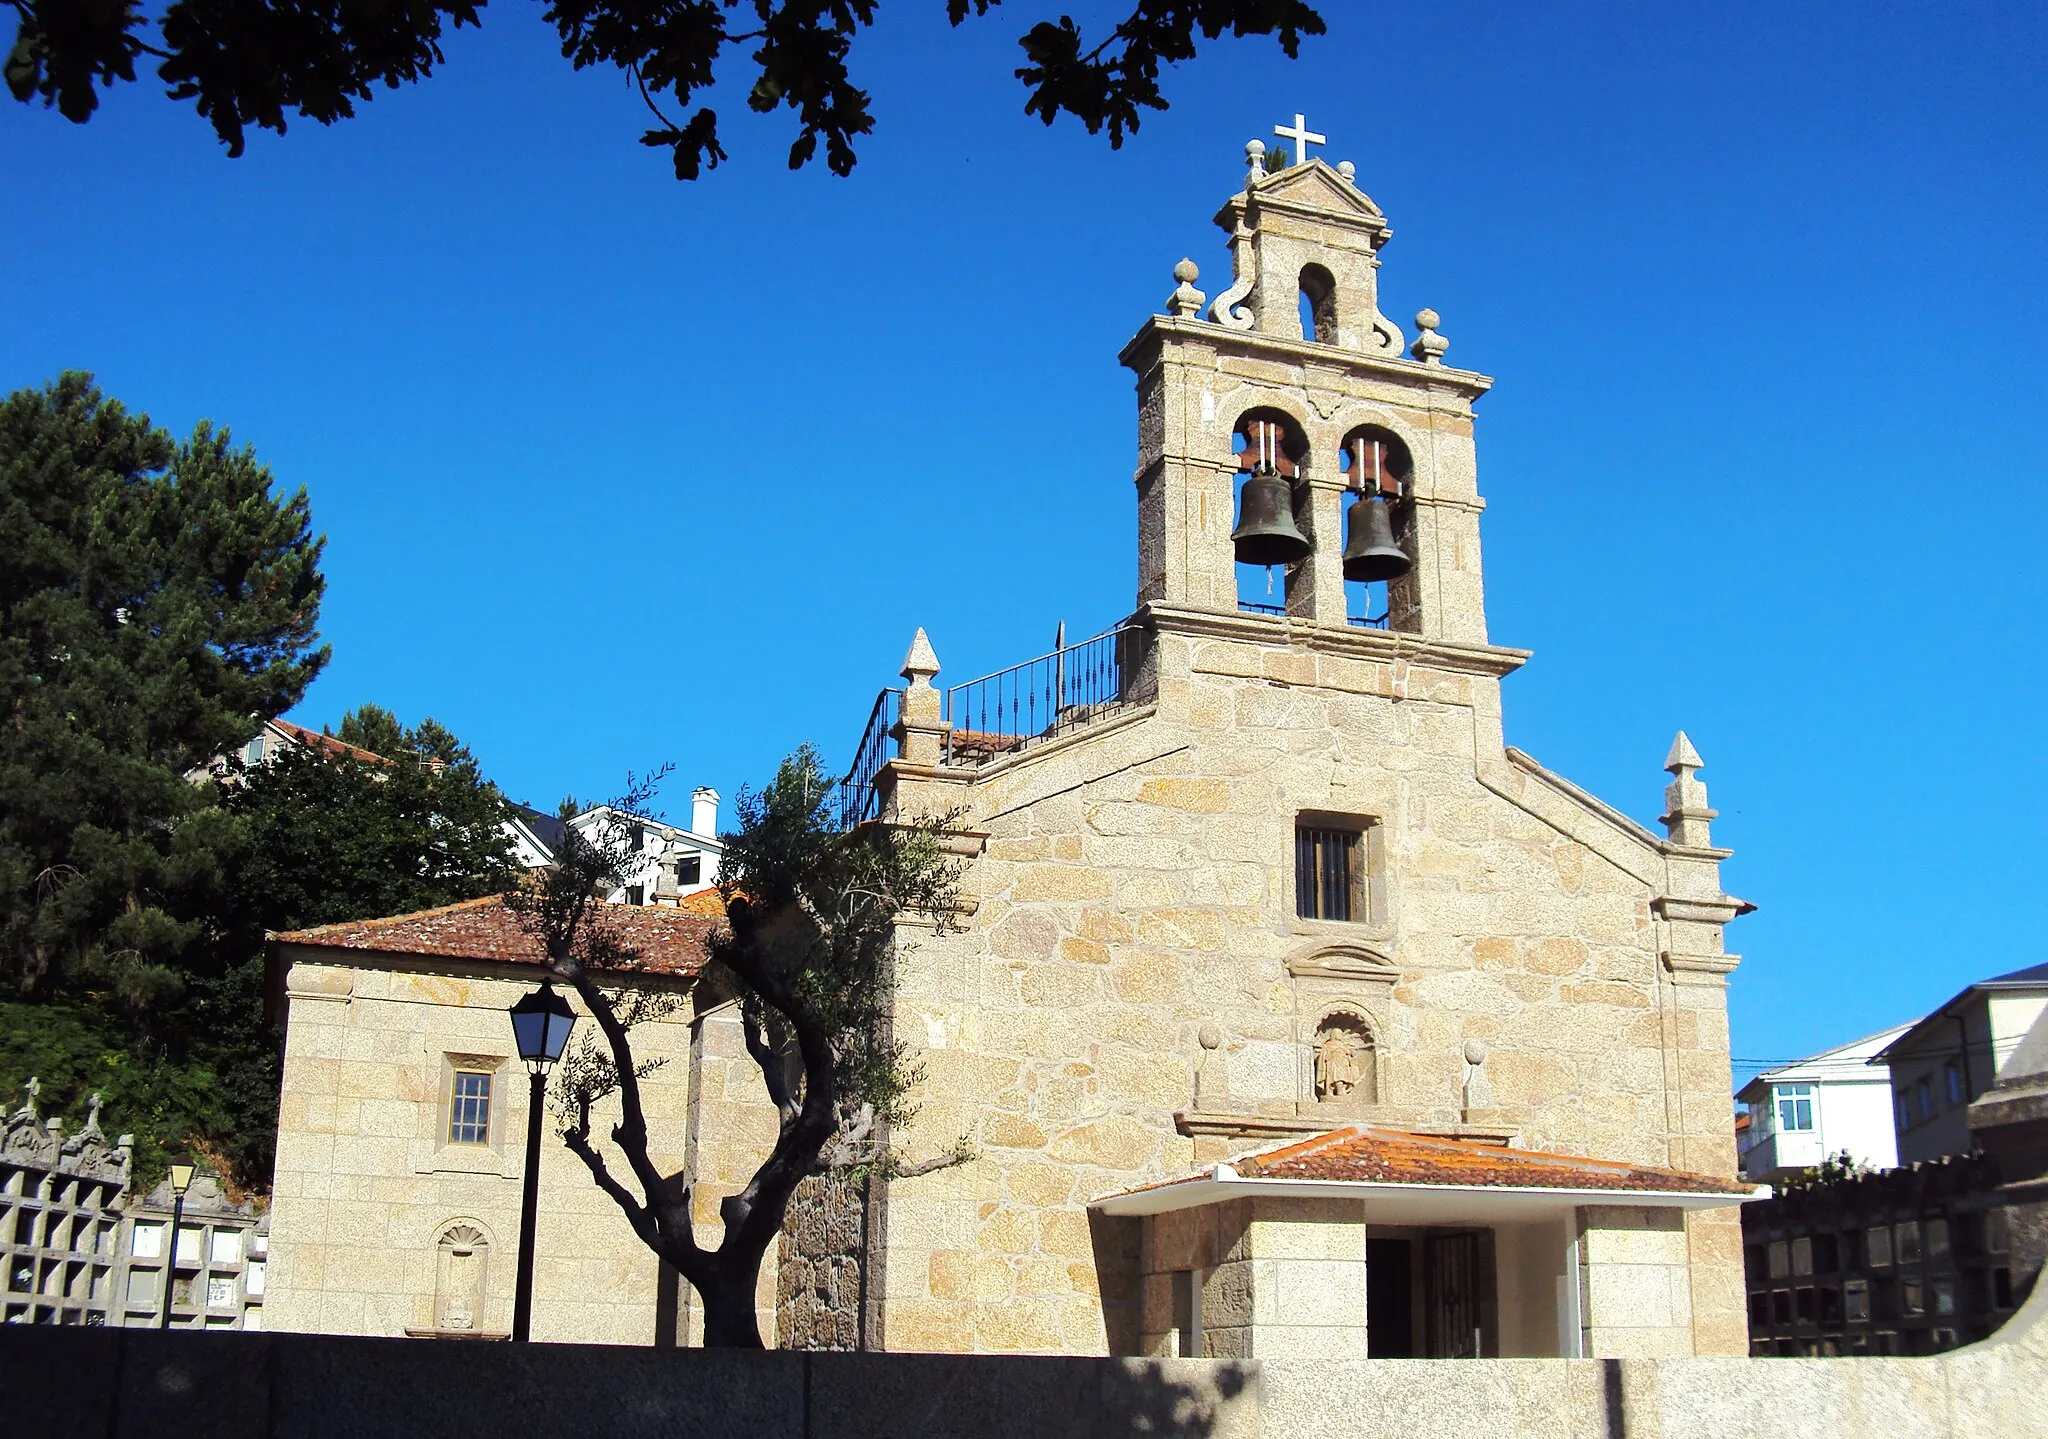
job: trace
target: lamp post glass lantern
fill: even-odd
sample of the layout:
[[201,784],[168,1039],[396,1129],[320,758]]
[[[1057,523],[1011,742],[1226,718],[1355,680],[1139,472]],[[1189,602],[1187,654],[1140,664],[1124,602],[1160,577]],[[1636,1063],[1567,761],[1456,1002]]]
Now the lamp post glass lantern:
[[525,1342],[530,1337],[533,1256],[537,1218],[540,1143],[547,1072],[562,1055],[577,1016],[566,1000],[545,979],[538,989],[520,999],[509,1011],[517,1051],[530,1074],[530,1094],[512,1339]]

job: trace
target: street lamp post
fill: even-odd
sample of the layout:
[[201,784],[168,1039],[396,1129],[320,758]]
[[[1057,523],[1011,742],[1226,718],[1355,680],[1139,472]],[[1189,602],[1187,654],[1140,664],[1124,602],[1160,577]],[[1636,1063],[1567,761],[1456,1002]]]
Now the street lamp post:
[[530,1075],[530,1097],[512,1337],[516,1342],[530,1339],[534,1255],[544,1097],[548,1070],[561,1057],[576,1017],[566,1000],[545,979],[537,990],[521,998],[509,1011],[518,1052]]
[[174,1193],[173,1215],[165,1253],[165,1277],[159,1329],[167,1329],[171,1326],[178,1239],[182,1221],[183,1204],[195,1174],[195,1166],[188,1162],[174,1162],[169,1169],[169,1181]]

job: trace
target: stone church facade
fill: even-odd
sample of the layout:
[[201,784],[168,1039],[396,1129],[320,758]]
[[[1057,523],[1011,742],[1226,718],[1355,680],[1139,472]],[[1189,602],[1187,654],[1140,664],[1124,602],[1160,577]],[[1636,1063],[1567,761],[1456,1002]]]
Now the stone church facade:
[[[953,814],[965,878],[954,923],[901,931],[895,1030],[923,1075],[903,1143],[915,1159],[968,1143],[968,1162],[910,1179],[807,1185],[762,1281],[765,1324],[787,1345],[950,1351],[1230,1355],[1742,1355],[1747,1347],[1727,1031],[1725,925],[1749,907],[1722,892],[1699,756],[1682,734],[1671,748],[1662,833],[1646,828],[1504,743],[1500,686],[1530,655],[1491,641],[1485,614],[1474,406],[1492,381],[1448,364],[1437,315],[1422,311],[1413,340],[1380,312],[1376,276],[1391,227],[1348,167],[1312,160],[1269,173],[1255,144],[1245,185],[1216,216],[1232,247],[1232,279],[1211,304],[1185,260],[1167,305],[1122,350],[1137,387],[1137,608],[1114,629],[1002,674],[948,686],[923,631],[872,716],[842,791],[848,824]],[[523,1121],[511,1105],[488,1150],[450,1144],[450,1085],[458,1072],[511,1076],[503,1012],[537,959],[481,909],[279,937],[290,1005],[273,1234],[272,1327],[425,1334],[503,1332]],[[535,1337],[689,1343],[691,1308],[566,1153],[547,1146]],[[707,1228],[774,1137],[774,1118],[727,1009],[705,994],[649,1044],[675,1060],[646,1086],[662,1155]],[[671,956],[666,983],[692,988],[703,935],[666,910],[649,942]],[[1382,583],[1346,581],[1347,513],[1388,559]],[[1239,564],[1263,526],[1307,552],[1269,572]],[[1270,504],[1240,513],[1241,487]]]
[[[1166,314],[1147,321],[1121,354],[1138,381],[1137,611],[1113,632],[1021,671],[946,690],[922,631],[905,665],[907,688],[878,708],[898,751],[868,776],[877,817],[958,812],[970,837],[965,910],[954,933],[905,933],[897,1026],[926,1075],[910,1143],[934,1150],[967,1135],[975,1161],[887,1188],[867,1283],[887,1348],[1162,1352],[1206,1330],[1205,1352],[1278,1353],[1299,1342],[1361,1352],[1673,1354],[1746,1352],[1727,1034],[1725,924],[1749,907],[1722,892],[1699,758],[1682,734],[1671,750],[1664,833],[1650,831],[1503,742],[1501,685],[1530,655],[1491,641],[1485,614],[1474,405],[1492,381],[1448,365],[1437,315],[1422,311],[1412,344],[1377,305],[1378,256],[1392,229],[1345,167],[1312,161],[1268,174],[1254,143],[1247,182],[1216,217],[1233,247],[1233,281],[1211,305],[1184,260]],[[1134,1190],[1343,1126],[1370,1151],[1309,1199],[1262,1191],[1146,1216]],[[1269,596],[1232,550],[1238,484],[1270,457],[1312,548]],[[1341,567],[1352,479],[1384,496],[1410,571],[1360,597]],[[1692,1175],[1719,1198],[1612,1205],[1569,1191],[1603,1162]],[[1588,1159],[1548,1202],[1519,1210],[1488,1203],[1484,1190],[1533,1186],[1514,1166],[1528,1152]],[[1431,1172],[1401,1145],[1449,1143],[1479,1182],[1393,1190],[1358,1175]],[[1432,1304],[1453,1288],[1475,1334],[1428,1340]],[[1367,1307],[1394,1322],[1409,1309],[1405,1352],[1370,1342]],[[1371,1253],[1408,1298],[1370,1306]],[[1299,1260],[1292,1297],[1250,1279]]]

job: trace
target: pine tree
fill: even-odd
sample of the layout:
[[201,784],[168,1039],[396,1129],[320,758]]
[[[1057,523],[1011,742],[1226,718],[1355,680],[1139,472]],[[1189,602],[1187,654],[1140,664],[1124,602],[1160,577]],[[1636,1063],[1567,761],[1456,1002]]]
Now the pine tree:
[[206,422],[184,443],[102,395],[87,374],[67,373],[42,389],[17,391],[0,403],[0,703],[8,716],[0,737],[0,981],[20,995],[85,988],[113,994],[140,1019],[176,1003],[191,973],[219,972],[206,951],[207,925],[193,911],[218,881],[231,835],[204,770],[298,700],[329,655],[314,642],[322,582],[305,491],[277,498],[269,469]]

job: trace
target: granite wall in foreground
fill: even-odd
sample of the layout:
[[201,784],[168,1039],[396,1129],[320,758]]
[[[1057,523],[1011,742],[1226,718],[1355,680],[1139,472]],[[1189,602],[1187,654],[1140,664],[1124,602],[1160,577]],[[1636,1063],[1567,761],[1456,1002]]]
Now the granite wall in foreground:
[[1161,1434],[1411,1439],[1419,1432],[1534,1439],[2022,1439],[2048,1431],[2048,1286],[2041,1287],[1999,1337],[1946,1355],[1912,1359],[1432,1360],[1234,1361],[780,1352],[742,1353],[296,1335],[0,1328],[0,1432],[46,1439],[183,1439],[332,1439],[418,1435],[444,1439],[571,1439],[652,1436],[917,1436],[928,1439]]

